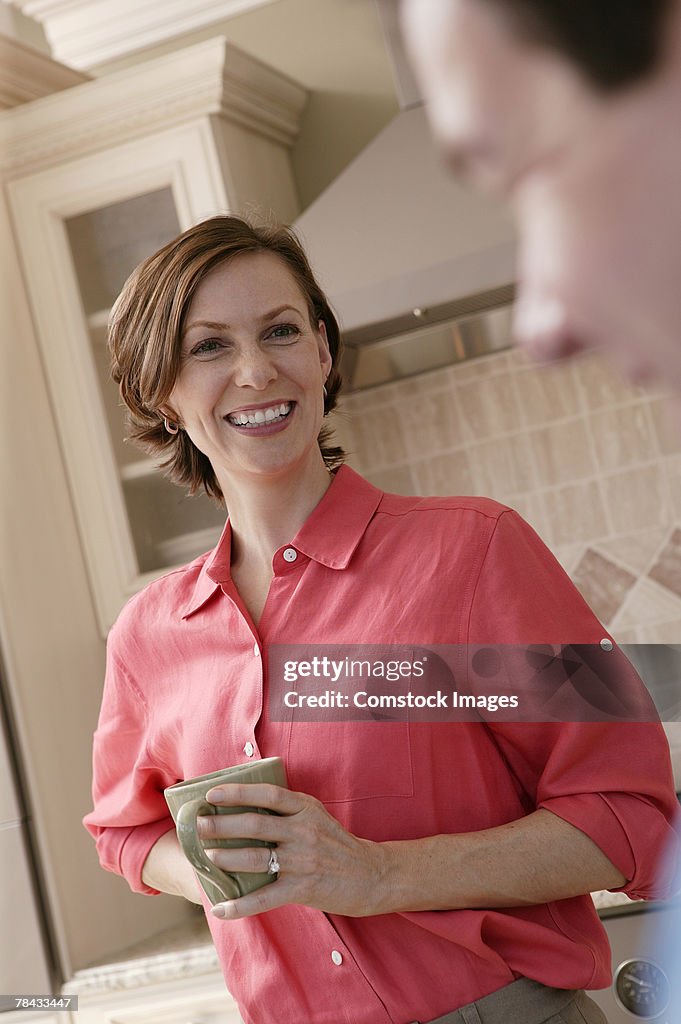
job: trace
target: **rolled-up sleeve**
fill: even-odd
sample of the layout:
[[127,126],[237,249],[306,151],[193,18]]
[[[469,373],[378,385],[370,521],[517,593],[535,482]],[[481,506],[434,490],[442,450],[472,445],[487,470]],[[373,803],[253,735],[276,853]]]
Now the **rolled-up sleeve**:
[[148,709],[141,693],[116,652],[116,635],[112,631],[107,647],[107,666],[102,704],[93,746],[93,809],[82,821],[95,840],[100,862],[105,869],[124,876],[133,891],[148,894],[157,894],[158,890],[148,887],[142,880],[142,869],[148,853],[157,840],[174,826],[163,795],[163,789],[177,781],[164,769],[153,761],[148,750]]
[[619,889],[634,899],[666,898],[675,894],[675,859],[668,853],[678,851],[678,837],[674,825],[676,806],[668,748],[663,729],[657,723],[511,723],[490,726],[510,768],[535,807],[551,811],[589,836],[625,877],[626,881]]
[[[531,808],[545,808],[586,833],[627,879],[620,889],[633,898],[665,898],[675,894],[679,858],[678,809],[667,739],[659,721],[607,721],[487,722]],[[472,604],[469,637],[475,643],[581,645],[599,645],[608,635],[560,565],[532,529],[515,512],[501,514],[485,555]],[[612,644],[622,671],[621,688],[630,694],[642,685],[635,669]]]

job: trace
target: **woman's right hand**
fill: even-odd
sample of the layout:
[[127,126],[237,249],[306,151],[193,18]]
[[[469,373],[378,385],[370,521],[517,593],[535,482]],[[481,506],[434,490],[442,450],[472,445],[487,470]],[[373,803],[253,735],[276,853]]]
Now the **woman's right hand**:
[[159,838],[150,851],[143,865],[142,876],[143,882],[150,887],[169,894],[179,896],[195,904],[202,904],[201,890],[194,869],[186,858],[179,844],[175,830],[171,829]]

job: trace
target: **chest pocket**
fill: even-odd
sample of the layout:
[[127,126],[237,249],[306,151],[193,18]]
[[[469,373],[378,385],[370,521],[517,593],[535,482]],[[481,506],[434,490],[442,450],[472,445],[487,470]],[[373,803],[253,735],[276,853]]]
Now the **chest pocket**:
[[414,796],[414,784],[409,722],[360,721],[303,722],[293,719],[290,724],[287,764],[290,788],[310,793],[325,804],[352,801]]

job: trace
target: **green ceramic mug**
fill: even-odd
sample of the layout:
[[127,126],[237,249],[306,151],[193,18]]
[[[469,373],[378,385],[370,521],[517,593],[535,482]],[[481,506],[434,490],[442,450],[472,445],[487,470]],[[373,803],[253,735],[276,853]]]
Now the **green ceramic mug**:
[[202,840],[197,833],[196,818],[201,815],[242,813],[246,811],[256,811],[260,813],[274,813],[261,808],[216,806],[207,802],[205,798],[208,791],[222,783],[270,783],[287,788],[287,778],[282,760],[277,756],[234,766],[184,781],[165,789],[164,794],[177,829],[178,839],[185,855],[195,869],[201,886],[213,904],[239,897],[276,880],[276,874],[245,872],[226,872],[217,867],[206,855],[206,846],[228,848],[251,846],[271,847],[273,844],[261,840],[221,839]]

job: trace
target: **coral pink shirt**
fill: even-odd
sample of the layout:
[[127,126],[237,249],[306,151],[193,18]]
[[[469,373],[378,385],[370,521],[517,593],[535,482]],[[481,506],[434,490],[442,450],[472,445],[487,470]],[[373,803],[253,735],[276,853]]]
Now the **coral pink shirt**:
[[[673,835],[674,794],[667,743],[656,723],[274,722],[267,708],[267,652],[270,644],[600,643],[604,630],[546,547],[516,513],[486,498],[408,498],[381,492],[344,466],[300,531],[273,558],[274,575],[258,629],[254,628],[230,578],[230,523],[214,551],[149,585],[126,605],[109,637],[107,678],[94,749],[94,809],[85,819],[105,868],[123,875],[134,891],[153,893],[141,880],[142,864],[155,841],[173,826],[163,796],[164,786],[255,757],[283,756],[291,788],[313,794],[354,835],[377,841],[488,829],[544,807],[587,833],[629,880],[623,889],[644,899],[665,894],[655,875],[656,855]],[[600,988],[610,983],[609,945],[589,895],[531,907],[415,912],[349,919],[294,904],[234,923],[207,917],[228,985],[247,1024],[398,1024],[430,1020],[525,976],[562,988]]]

